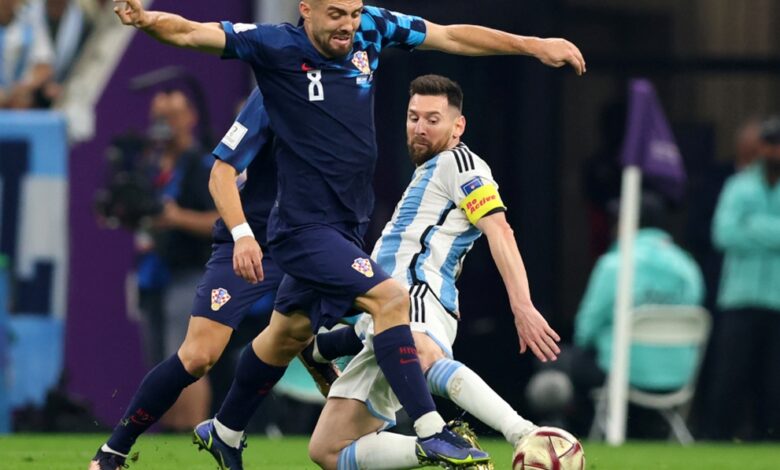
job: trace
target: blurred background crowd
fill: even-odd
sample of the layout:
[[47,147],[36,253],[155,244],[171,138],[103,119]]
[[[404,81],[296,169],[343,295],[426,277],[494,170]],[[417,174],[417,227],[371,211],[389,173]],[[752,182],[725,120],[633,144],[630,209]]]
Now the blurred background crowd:
[[[641,392],[665,394],[693,385],[694,397],[682,404],[680,414],[696,439],[780,440],[780,166],[780,3],[764,0],[538,0],[478,2],[376,1],[365,2],[417,15],[438,23],[469,22],[529,35],[566,37],[582,49],[589,67],[584,79],[520,57],[462,58],[422,52],[410,55],[388,51],[377,79],[376,116],[380,156],[376,182],[377,202],[368,241],[370,247],[390,215],[412,171],[403,135],[408,82],[423,73],[445,74],[463,85],[468,126],[463,140],[493,166],[528,270],[534,302],[563,338],[564,353],[555,367],[542,367],[530,357],[520,355],[504,290],[484,243],[477,243],[460,283],[463,321],[454,351],[527,418],[563,426],[582,436],[591,431],[598,390],[609,376],[613,308],[618,265],[615,242],[622,173],[620,157],[629,111],[629,79],[649,78],[670,122],[688,179],[681,197],[674,197],[650,178],[643,184],[640,227],[635,247],[635,305],[701,306],[712,326],[704,348],[632,350],[630,385]],[[106,0],[0,0],[0,176],[2,180],[0,322],[0,431],[92,431],[113,425],[147,368],[171,354],[183,338],[195,285],[210,251],[210,226],[218,216],[206,187],[215,137],[224,134],[254,82],[246,66],[167,47],[118,24]],[[233,338],[234,344],[208,378],[190,387],[160,425],[163,430],[186,431],[213,412],[228,388],[237,350],[265,324],[269,304],[258,305]],[[294,368],[253,426],[269,434],[310,432],[322,401],[302,370]],[[289,0],[226,1],[146,1],[149,8],[178,12],[199,21],[297,22],[297,2]],[[665,438],[673,424],[643,406],[629,409],[629,436]]]

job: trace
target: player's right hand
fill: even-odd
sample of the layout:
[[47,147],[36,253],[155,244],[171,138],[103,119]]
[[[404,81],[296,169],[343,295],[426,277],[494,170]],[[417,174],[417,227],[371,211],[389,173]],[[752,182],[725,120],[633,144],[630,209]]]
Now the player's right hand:
[[233,267],[235,274],[250,283],[255,284],[264,280],[264,276],[262,262],[263,253],[257,241],[252,236],[246,236],[238,239],[234,244],[233,261]]
[[114,4],[115,4],[114,11],[120,19],[124,25],[130,25],[139,28],[142,26],[144,17],[146,13],[140,1],[141,0],[113,0]]

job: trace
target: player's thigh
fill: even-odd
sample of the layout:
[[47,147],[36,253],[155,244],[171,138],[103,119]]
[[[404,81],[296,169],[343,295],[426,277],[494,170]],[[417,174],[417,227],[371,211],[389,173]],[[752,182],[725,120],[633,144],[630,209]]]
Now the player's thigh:
[[337,457],[339,452],[357,439],[367,434],[379,431],[385,425],[384,421],[373,416],[365,404],[359,400],[340,398],[329,398],[321,414],[311,438],[309,449],[310,456],[316,461],[320,462],[328,458]]

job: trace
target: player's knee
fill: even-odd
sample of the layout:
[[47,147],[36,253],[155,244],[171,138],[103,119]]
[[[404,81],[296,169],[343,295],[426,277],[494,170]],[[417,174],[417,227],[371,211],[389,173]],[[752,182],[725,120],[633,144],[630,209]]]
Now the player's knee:
[[312,336],[310,331],[305,333],[295,332],[288,330],[267,330],[257,337],[253,343],[256,351],[260,350],[265,351],[273,356],[266,359],[277,361],[288,362],[294,358],[299,352],[305,348]]
[[435,362],[443,359],[447,358],[442,351],[438,346],[434,348],[430,347],[423,347],[421,350],[420,346],[417,346],[418,354],[420,361],[421,367],[425,373]]
[[310,459],[322,469],[329,469],[336,470],[337,468],[338,458],[339,452],[326,442],[318,439],[310,439],[308,451]]
[[381,300],[381,305],[375,314],[374,318],[381,318],[397,323],[408,323],[410,303],[409,293],[399,285],[395,285],[388,289],[386,293]]
[[190,374],[196,377],[202,377],[209,371],[219,358],[219,356],[204,348],[193,347],[186,345],[182,345],[178,352],[179,357],[186,371]]

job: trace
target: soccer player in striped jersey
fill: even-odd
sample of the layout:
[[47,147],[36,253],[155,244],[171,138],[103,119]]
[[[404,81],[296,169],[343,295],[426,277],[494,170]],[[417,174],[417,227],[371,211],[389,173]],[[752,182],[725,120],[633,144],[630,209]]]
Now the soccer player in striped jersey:
[[[364,5],[361,0],[302,0],[299,4],[301,25],[199,23],[169,13],[145,11],[139,0],[116,0],[115,11],[124,24],[134,26],[165,43],[242,60],[251,66],[263,95],[275,141],[274,151],[278,167],[278,196],[268,222],[269,251],[285,275],[277,294],[270,325],[242,353],[231,390],[216,417],[196,429],[197,439],[206,443],[222,468],[242,469],[241,444],[243,429],[270,389],[281,378],[289,362],[311,341],[313,330],[334,325],[354,307],[373,315],[375,330],[374,345],[378,363],[415,424],[420,448],[450,465],[486,461],[487,454],[473,447],[448,430],[436,409],[419,366],[408,318],[409,293],[364,253],[362,240],[374,202],[372,183],[376,157],[376,143],[373,111],[374,79],[382,49],[390,47],[431,49],[461,55],[530,55],[553,67],[572,65],[579,75],[585,72],[585,62],[578,48],[564,39],[524,37],[474,25],[438,25],[417,17]],[[219,212],[236,213],[228,205]]]
[[[372,254],[377,263],[396,280],[408,288],[411,296],[411,325],[421,367],[426,373],[428,386],[433,393],[448,398],[479,419],[503,434],[512,445],[536,426],[522,418],[473,371],[453,358],[451,347],[455,339],[460,314],[456,281],[466,254],[481,235],[486,234],[492,255],[507,289],[522,352],[529,346],[541,361],[557,358],[559,337],[533,305],[524,266],[511,229],[506,220],[505,208],[489,166],[460,140],[465,128],[465,118],[461,113],[463,97],[460,86],[443,76],[425,75],[411,82],[407,122],[408,150],[417,168]],[[365,345],[334,383],[310,444],[310,455],[323,468],[339,470],[393,468],[411,468],[426,461],[413,438],[380,431],[394,422],[395,412],[402,407],[376,363],[373,344],[374,328],[370,315],[362,315],[356,326],[357,335],[363,337]],[[318,344],[325,342],[331,333],[317,336]],[[345,329],[332,334],[342,336],[350,331]]]

